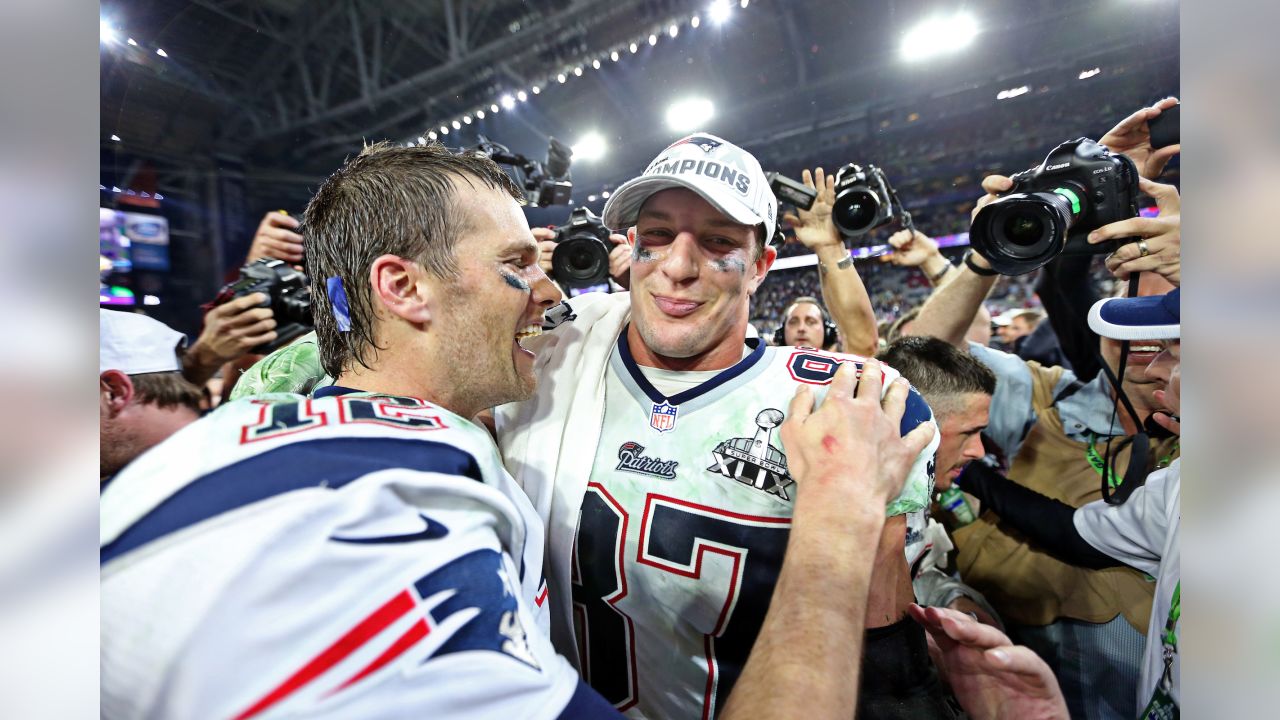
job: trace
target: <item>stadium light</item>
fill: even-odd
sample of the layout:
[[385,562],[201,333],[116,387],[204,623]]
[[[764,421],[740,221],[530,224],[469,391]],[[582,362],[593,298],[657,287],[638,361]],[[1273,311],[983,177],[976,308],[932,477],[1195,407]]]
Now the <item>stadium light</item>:
[[485,117],[485,113],[483,109],[476,111],[476,118],[479,119],[484,119]]
[[100,18],[100,43],[108,44],[117,42],[118,39],[115,31],[110,25],[107,20]]
[[113,134],[109,137],[111,141],[120,142],[121,138],[117,135]]
[[557,80],[560,84],[564,84],[567,80],[566,74],[560,72],[557,76]]
[[464,115],[463,118],[463,123],[469,125],[472,123],[472,119],[470,115]]
[[528,100],[528,96],[526,92],[522,90],[518,91],[516,96],[518,101],[522,102],[526,102]]
[[494,113],[498,113],[499,111],[499,106],[495,103],[490,105],[490,111]]
[[1083,80],[1091,78],[1097,75],[1101,72],[1100,68],[1096,67],[1095,68],[1088,70],[1081,71],[1078,76],[1078,79]]
[[127,38],[127,44],[131,46],[136,47],[138,46],[138,43],[132,38]]
[[633,54],[637,53],[638,49],[637,43],[633,42],[629,44],[629,51]]
[[601,193],[601,197],[604,199],[608,199],[610,196],[610,191],[606,190]]
[[699,27],[701,22],[699,15],[694,14],[692,17],[690,23],[691,27],[695,29]]
[[749,4],[749,0],[740,0],[740,7],[744,9],[746,9],[747,8]]
[[708,18],[717,24],[722,24],[729,19],[731,12],[731,7],[728,0],[716,0],[707,9]]
[[439,129],[441,134],[446,136],[449,132],[449,128],[445,125],[441,125]]
[[504,94],[500,99],[500,103],[503,108],[508,109],[512,109],[515,105],[515,99],[509,94]]
[[671,38],[677,38],[679,29],[677,24],[672,23],[668,29],[668,33]]
[[689,98],[674,103],[668,108],[665,117],[668,126],[671,130],[679,132],[691,131],[700,127],[714,116],[714,105],[710,100],[703,98]]
[[530,88],[532,89],[531,90],[532,94],[536,95],[540,94],[541,90],[541,89],[539,85],[535,85]]
[[598,199],[597,195],[592,194],[588,196],[587,200],[589,201],[587,202],[594,202]]
[[610,57],[611,61],[616,62],[620,61],[620,57],[619,52],[615,50],[611,52]]
[[648,42],[650,46],[656,46],[657,42],[657,34],[650,34],[648,38]]
[[155,52],[158,56],[166,58],[169,56],[163,48],[157,48]]
[[573,71],[575,76],[580,77],[583,75],[583,68],[580,66],[576,66]]
[[917,61],[957,51],[966,47],[972,42],[978,31],[976,20],[968,13],[960,12],[950,16],[937,16],[924,21],[913,28],[905,35],[900,47],[901,58],[908,61]]
[[601,64],[599,60],[600,59],[593,59],[592,64],[593,69],[599,70],[601,68]]
[[1019,87],[1000,91],[997,95],[998,100],[1010,99],[1027,93],[1030,90],[1028,86],[1024,85]]
[[438,137],[437,133],[433,131],[430,131],[427,136],[429,139],[433,141],[437,139]]
[[573,156],[574,160],[589,161],[600,159],[607,153],[607,144],[603,136],[597,132],[589,132],[581,137],[578,141],[572,145]]
[[461,129],[461,123],[457,120],[455,120],[451,122],[453,129],[457,130]]

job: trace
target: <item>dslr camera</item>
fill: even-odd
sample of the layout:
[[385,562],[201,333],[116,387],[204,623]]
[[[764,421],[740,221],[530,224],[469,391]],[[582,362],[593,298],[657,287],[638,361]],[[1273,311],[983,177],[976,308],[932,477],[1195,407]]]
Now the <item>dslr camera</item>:
[[498,164],[509,166],[516,171],[516,182],[523,187],[528,204],[534,207],[543,207],[568,204],[572,191],[572,185],[570,169],[572,150],[567,144],[550,137],[546,163],[535,161],[481,135],[478,144],[469,149],[485,154]]
[[994,269],[1004,275],[1018,275],[1030,272],[1046,264],[1059,255],[1108,254],[1129,240],[1117,240],[1091,245],[1085,240],[1088,233],[1100,227],[1138,215],[1138,172],[1133,162],[1124,155],[1113,153],[1092,140],[1081,138],[1056,146],[1040,166],[1012,175],[1012,189],[979,210],[971,225],[970,243],[974,250],[986,258]]
[[610,292],[609,256],[611,247],[609,239],[610,232],[601,219],[588,208],[582,207],[572,211],[567,222],[556,229],[556,245],[552,257],[552,277],[570,297],[590,292]]
[[242,267],[240,277],[220,290],[214,304],[219,305],[239,297],[258,292],[266,294],[269,299],[265,307],[270,307],[277,324],[277,339],[254,348],[252,352],[258,354],[269,353],[311,330],[313,325],[311,306],[311,290],[308,277],[283,261],[271,258],[262,258]]
[[832,209],[832,218],[838,230],[845,239],[854,239],[863,236],[894,219],[895,215],[902,215],[905,222],[909,222],[909,217],[896,201],[896,196],[883,171],[874,165],[862,166],[852,163],[842,166],[835,177],[835,199]]

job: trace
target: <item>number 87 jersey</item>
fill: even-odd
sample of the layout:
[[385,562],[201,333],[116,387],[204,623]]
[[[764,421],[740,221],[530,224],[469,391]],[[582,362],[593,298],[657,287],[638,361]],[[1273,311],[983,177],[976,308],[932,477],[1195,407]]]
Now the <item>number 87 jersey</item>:
[[[714,718],[718,713],[746,661],[767,611],[785,552],[797,486],[789,473],[779,427],[799,384],[812,385],[820,403],[839,364],[862,359],[807,349],[757,347],[736,366],[717,373],[670,373],[638,368],[631,358],[624,335],[610,357],[606,375],[603,420],[580,512],[571,569],[574,633],[580,668],[587,682],[629,716],[649,718]],[[932,458],[938,442],[936,438],[917,460],[902,494],[888,508],[889,515],[922,513],[932,489]],[[913,389],[901,432],[933,419],[927,405]]]

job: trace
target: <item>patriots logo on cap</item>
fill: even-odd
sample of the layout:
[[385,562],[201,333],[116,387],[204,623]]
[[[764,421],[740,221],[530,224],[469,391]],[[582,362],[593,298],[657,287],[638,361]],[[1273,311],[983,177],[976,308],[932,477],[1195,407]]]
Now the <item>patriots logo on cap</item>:
[[711,152],[722,145],[722,142],[708,136],[695,134],[687,137],[672,144],[668,149],[676,147],[683,144],[693,144],[707,153]]

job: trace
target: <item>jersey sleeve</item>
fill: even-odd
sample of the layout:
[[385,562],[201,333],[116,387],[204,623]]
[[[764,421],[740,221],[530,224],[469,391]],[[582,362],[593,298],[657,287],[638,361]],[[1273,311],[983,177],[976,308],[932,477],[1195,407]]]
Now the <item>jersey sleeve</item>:
[[1170,512],[1176,513],[1179,500],[1177,482],[1171,479],[1171,473],[1177,471],[1176,466],[1155,473],[1121,505],[1111,505],[1100,499],[1077,509],[1073,516],[1074,525],[1083,539],[1098,550],[1134,568],[1153,576],[1158,572],[1161,557],[1169,531]]

